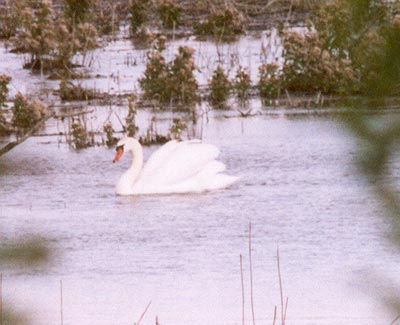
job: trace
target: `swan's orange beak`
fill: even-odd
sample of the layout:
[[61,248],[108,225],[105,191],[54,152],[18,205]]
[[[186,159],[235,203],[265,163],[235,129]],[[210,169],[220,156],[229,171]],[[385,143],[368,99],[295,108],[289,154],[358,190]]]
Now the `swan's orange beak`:
[[114,163],[118,161],[119,161],[120,157],[122,156],[124,152],[123,147],[117,147],[116,150],[116,152],[113,162]]

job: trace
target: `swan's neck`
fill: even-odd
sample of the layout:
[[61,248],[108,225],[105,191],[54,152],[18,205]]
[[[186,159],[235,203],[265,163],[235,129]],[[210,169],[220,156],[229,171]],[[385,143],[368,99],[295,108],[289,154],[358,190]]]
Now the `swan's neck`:
[[131,194],[135,181],[139,178],[143,165],[143,151],[141,145],[136,140],[134,144],[128,151],[131,151],[133,156],[131,167],[122,175],[117,185],[117,193],[125,195],[126,194]]
[[133,157],[131,166],[126,173],[127,174],[129,175],[129,178],[132,183],[130,184],[132,184],[136,181],[140,174],[143,166],[143,151],[141,146],[139,142],[135,141],[135,142],[130,151],[132,152]]

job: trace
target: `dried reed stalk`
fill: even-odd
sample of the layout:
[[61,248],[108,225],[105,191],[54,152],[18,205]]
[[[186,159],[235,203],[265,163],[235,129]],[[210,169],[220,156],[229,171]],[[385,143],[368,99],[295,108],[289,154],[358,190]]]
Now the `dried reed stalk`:
[[255,325],[255,317],[254,306],[253,287],[253,276],[252,261],[252,257],[251,250],[252,252],[251,239],[251,221],[249,224],[249,261],[250,279],[250,295],[251,305],[252,317],[253,325]]
[[60,280],[60,315],[61,325],[63,325],[64,321],[63,310],[63,287],[62,280]]
[[139,325],[142,320],[144,317],[151,304],[151,301],[150,301],[142,314],[139,319],[136,323],[133,324],[138,325]]
[[240,255],[240,264],[241,280],[242,298],[242,325],[246,324],[245,323],[245,298],[244,283],[243,268],[242,255]]

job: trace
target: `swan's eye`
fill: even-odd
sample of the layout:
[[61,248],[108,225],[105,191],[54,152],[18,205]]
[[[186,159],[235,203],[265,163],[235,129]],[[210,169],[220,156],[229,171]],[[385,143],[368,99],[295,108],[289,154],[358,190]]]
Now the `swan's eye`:
[[124,145],[119,145],[121,146],[117,146],[116,149],[117,153],[120,149],[121,150],[123,151],[124,149]]

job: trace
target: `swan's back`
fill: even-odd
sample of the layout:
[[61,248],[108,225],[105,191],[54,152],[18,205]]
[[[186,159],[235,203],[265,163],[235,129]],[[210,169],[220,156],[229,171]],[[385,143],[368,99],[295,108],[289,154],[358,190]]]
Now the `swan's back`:
[[145,165],[139,178],[134,186],[134,191],[138,193],[175,193],[198,192],[217,189],[227,187],[237,180],[237,177],[230,176],[220,173],[225,170],[225,165],[215,159],[220,155],[218,148],[210,144],[205,144],[197,140],[179,142],[175,141],[170,141],[152,154]]

